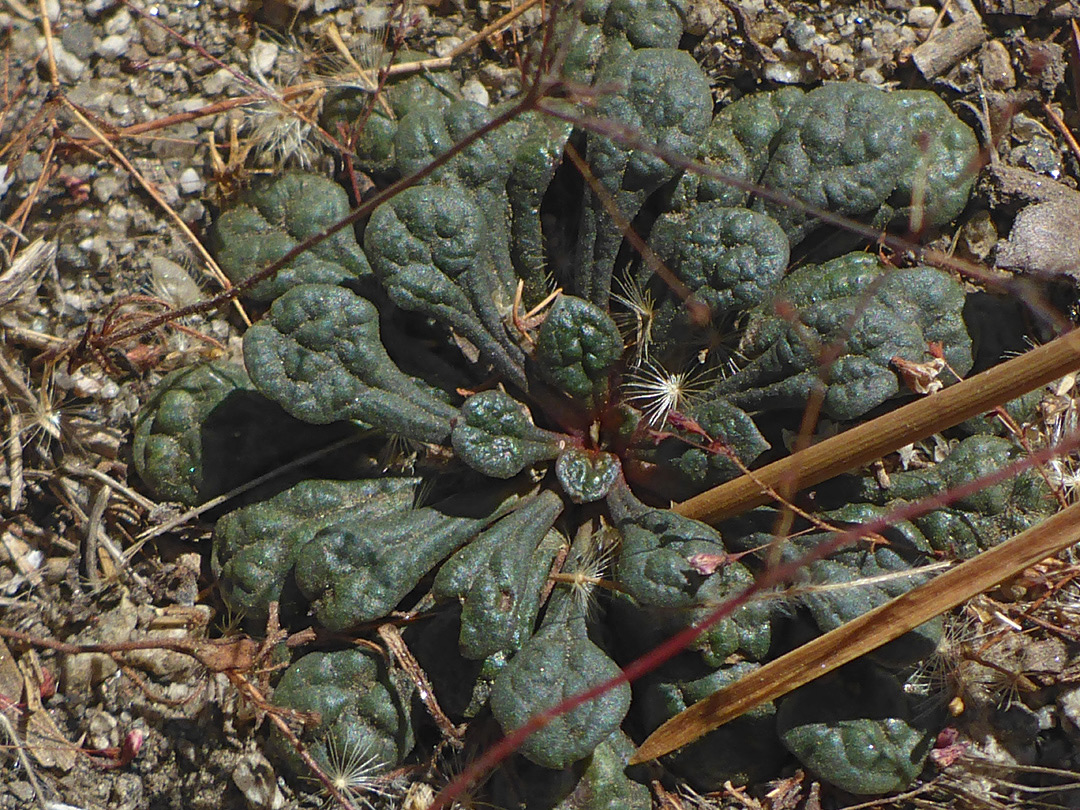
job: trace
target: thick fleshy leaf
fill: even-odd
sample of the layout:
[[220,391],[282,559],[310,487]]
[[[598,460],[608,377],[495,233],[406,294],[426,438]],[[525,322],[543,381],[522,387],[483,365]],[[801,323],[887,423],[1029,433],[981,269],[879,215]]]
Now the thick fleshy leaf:
[[267,500],[240,508],[222,517],[215,525],[212,566],[226,600],[233,609],[254,622],[265,622],[270,602],[281,602],[283,615],[299,611],[297,603],[301,598],[292,581],[292,569],[298,553],[320,530],[345,518],[375,519],[409,510],[421,480],[416,478],[385,478],[369,480],[345,481],[308,480]]
[[[683,499],[741,475],[743,470],[724,453],[710,451],[697,446],[701,437],[690,437],[690,442],[680,438],[665,439],[653,452],[641,452],[638,457],[679,473],[677,478],[664,478],[655,482],[655,487],[669,497]],[[710,436],[725,443],[743,465],[748,467],[771,446],[758,429],[751,416],[722,397],[714,397],[699,403],[691,403],[687,409],[689,415]]]
[[575,503],[590,503],[605,497],[619,478],[621,471],[621,466],[617,456],[610,453],[572,448],[562,453],[556,461],[556,475],[566,495]]
[[[286,671],[274,691],[273,700],[274,705],[303,712],[315,713],[319,718],[318,725],[309,734],[315,739],[308,744],[308,750],[325,769],[338,770],[353,756],[356,763],[366,763],[375,776],[398,765],[412,749],[414,742],[410,713],[410,700],[413,690],[412,682],[400,670],[390,671],[382,657],[372,651],[361,649],[349,649],[335,652],[313,652],[303,657]],[[290,743],[276,734],[274,747],[282,752],[296,773],[307,775],[311,773]]]
[[[939,97],[921,90],[888,93],[867,84],[845,82],[825,85],[805,95],[787,114],[768,165],[761,179],[764,186],[826,211],[853,217],[873,218],[883,214],[885,226],[897,207],[920,205],[918,227],[945,223],[957,215],[968,197],[977,164],[978,144],[972,131],[957,119]],[[761,207],[781,223],[794,245],[817,225],[809,214],[781,203],[765,199]]]
[[163,378],[144,405],[137,419],[131,455],[140,478],[159,499],[193,505],[210,499],[348,434],[349,425],[317,426],[301,422],[284,412],[278,405],[255,391],[243,368],[229,362],[218,361],[179,369]]
[[[657,301],[652,324],[653,354],[666,358],[666,353],[684,346],[680,359],[715,340],[712,331],[725,326],[738,313],[756,306],[770,296],[786,270],[789,256],[788,241],[783,231],[770,217],[741,208],[730,208],[714,203],[702,203],[691,207],[684,213],[665,214],[653,227],[649,243],[666,266],[685,287],[690,296],[688,302],[673,292],[666,281],[653,276],[640,279]],[[702,307],[709,317],[705,321],[697,310],[691,318],[691,306]]]
[[617,326],[604,309],[579,298],[571,296],[560,296],[546,317],[540,329],[533,358],[543,379],[569,397],[580,407],[592,412],[606,400],[610,376],[623,352],[623,340]]
[[[344,189],[328,178],[312,174],[291,172],[258,184],[236,204],[219,216],[210,234],[211,246],[221,268],[235,285],[282,256],[302,241],[323,231],[346,216],[351,209]],[[258,302],[267,304],[287,290],[304,283],[341,284],[370,276],[371,269],[350,228],[344,228],[298,256],[271,278],[258,284],[247,296]]]
[[487,476],[503,479],[512,477],[533,464],[555,458],[567,443],[567,437],[538,428],[532,421],[529,409],[502,391],[490,390],[473,395],[463,404],[460,416],[455,420],[451,439],[456,455],[471,468]]
[[[614,489],[608,499],[612,517],[623,538],[615,573],[622,590],[636,601],[650,620],[636,623],[638,640],[642,645],[657,643],[671,633],[702,619],[724,601],[739,594],[753,583],[753,576],[742,564],[730,558],[717,532],[706,524],[683,517],[673,512],[644,506],[624,485]],[[748,658],[761,659],[767,654],[771,640],[771,607],[765,602],[755,602],[743,606],[715,624],[691,645],[710,666],[719,666],[730,654],[739,653]]]
[[[443,566],[436,578],[435,593],[463,597],[460,642],[462,654],[478,660],[499,652],[515,652],[532,633],[553,559],[563,543],[562,537],[550,528],[563,509],[563,501],[548,489],[495,524]],[[468,566],[455,564],[456,558],[466,554]],[[476,569],[469,578],[461,576],[472,568]],[[449,566],[452,571],[443,576]]]
[[856,795],[883,794],[905,789],[918,776],[933,740],[933,733],[916,721],[907,696],[895,677],[871,663],[857,663],[799,689],[781,702],[776,716],[781,740],[808,768],[825,781]]
[[406,311],[418,311],[434,318],[474,345],[486,360],[518,387],[527,390],[521,350],[509,339],[502,321],[511,310],[513,289],[498,278],[489,244],[491,235],[488,224],[472,193],[459,185],[427,185],[407,189],[376,209],[365,232],[365,248],[372,262],[372,268],[393,302]]
[[317,424],[352,418],[413,439],[441,443],[449,438],[451,421],[458,412],[421,382],[402,373],[390,359],[380,339],[378,313],[372,303],[344,288],[311,284],[295,288],[275,301],[267,318],[253,326],[244,336],[245,362],[258,389],[298,419]]
[[295,580],[302,594],[314,604],[315,614],[323,625],[333,630],[343,630],[385,616],[442,560],[475,537],[514,505],[517,496],[506,492],[485,492],[482,497],[461,496],[433,505],[373,518],[363,514],[345,517],[319,530],[296,556]]
[[[541,628],[510,661],[497,678],[491,696],[492,713],[505,732],[523,725],[532,715],[555,706],[569,698],[619,675],[620,668],[590,640],[582,610],[568,594],[554,594]],[[549,723],[526,739],[519,750],[522,755],[544,767],[561,769],[587,756],[621,724],[630,705],[630,686],[625,682],[600,696],[582,703]]]
[[[821,633],[832,630],[928,581],[932,575],[919,573],[919,568],[929,564],[930,544],[914,524],[902,520],[880,532],[884,542],[877,538],[865,540],[808,564],[801,569],[796,584],[801,594],[799,601],[808,610]],[[881,663],[896,667],[908,665],[932,654],[941,640],[942,620],[936,617],[872,654]],[[852,504],[826,514],[826,519],[837,525],[857,525],[886,517],[886,509],[868,505]],[[789,562],[801,558],[819,544],[827,541],[833,536],[826,533],[810,533],[791,539],[783,546],[782,559]]]
[[544,250],[544,238],[541,220],[541,206],[548,187],[562,159],[564,148],[572,130],[571,124],[551,118],[530,113],[520,119],[525,128],[520,142],[516,148],[506,188],[510,211],[510,255],[516,275],[524,284],[524,300],[530,307],[538,302],[548,293],[547,263]]
[[[604,92],[596,102],[595,116],[628,128],[650,143],[693,159],[711,119],[711,97],[707,81],[693,58],[683,51],[660,48],[634,49],[604,64],[597,76],[597,83],[623,86],[618,92]],[[647,198],[678,172],[653,153],[626,148],[608,137],[590,133],[587,146],[587,159],[593,174],[626,221],[632,221]],[[579,236],[577,294],[606,308],[612,271],[623,236],[607,211],[603,199],[590,190]]]
[[931,342],[941,344],[945,358],[957,374],[964,375],[971,367],[971,342],[963,322],[964,289],[946,272],[927,267],[890,268],[871,254],[853,253],[818,266],[803,266],[789,276],[776,289],[775,300],[799,315],[796,323],[777,314],[772,301],[762,306],[748,323],[739,349],[752,361],[743,369],[714,386],[714,394],[727,394],[736,405],[748,410],[771,408],[801,408],[822,379],[823,350],[831,361],[825,372],[827,387],[821,410],[833,419],[856,419],[904,390],[893,358],[916,363],[926,362]]
[[[358,165],[368,173],[388,173],[395,166],[394,137],[401,119],[413,110],[444,108],[460,97],[460,87],[452,71],[424,71],[416,75],[396,78],[389,76],[379,93],[379,102],[373,104],[373,94],[365,88],[343,87],[330,89],[323,102],[320,123],[326,131],[337,135],[340,126],[355,131],[358,124],[363,123],[352,146]],[[396,52],[395,58],[402,62],[428,58],[426,54],[403,49]],[[390,113],[383,107],[383,102],[389,102]]]

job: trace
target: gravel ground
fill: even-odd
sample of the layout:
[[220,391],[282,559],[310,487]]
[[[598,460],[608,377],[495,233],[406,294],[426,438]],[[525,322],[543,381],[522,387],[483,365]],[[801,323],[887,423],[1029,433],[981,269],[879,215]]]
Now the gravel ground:
[[[205,552],[210,523],[193,520],[131,552],[138,537],[177,512],[140,495],[128,465],[131,423],[140,401],[163,373],[205,356],[236,355],[243,323],[232,309],[120,345],[104,357],[90,356],[77,342],[88,330],[109,331],[160,309],[148,296],[182,307],[219,289],[203,272],[197,242],[217,206],[255,174],[302,162],[330,173],[337,167],[331,151],[265,97],[333,72],[329,32],[335,27],[361,59],[390,12],[384,2],[199,0],[128,3],[106,0],[0,0],[0,237],[7,271],[0,279],[0,369],[6,405],[0,558],[0,626],[71,643],[115,642],[146,636],[188,638],[218,626]],[[1016,274],[1080,274],[1080,226],[1077,160],[1053,119],[1080,134],[1076,97],[1069,85],[1070,18],[1080,15],[1076,2],[953,0],[945,11],[906,0],[801,3],[793,0],[699,0],[692,9],[691,45],[713,81],[718,105],[759,87],[848,79],[892,87],[927,86],[937,90],[977,130],[991,157],[980,181],[981,197],[954,236],[956,250],[966,257]],[[38,786],[10,745],[0,748],[0,810],[53,801],[81,808],[277,808],[319,804],[321,798],[292,791],[263,754],[260,720],[224,675],[209,675],[187,655],[163,650],[131,652],[123,671],[106,655],[71,655],[0,640],[0,696],[23,705],[3,712],[25,745]],[[1015,765],[1080,768],[1076,642],[1051,636],[1030,644],[1020,635],[1012,655],[1023,671],[1041,673],[1023,699],[991,702],[971,745],[1007,768],[1007,780],[1019,780]],[[519,61],[540,18],[536,7],[453,62],[467,97],[488,105],[513,96],[522,87]],[[437,0],[408,6],[407,48],[444,57],[510,8],[507,2]],[[817,792],[797,780],[701,800],[701,806],[812,807]],[[1001,775],[954,775],[940,803],[963,803],[963,793],[1000,788]],[[430,792],[420,773],[407,801],[422,809]],[[50,350],[75,361],[51,367],[34,360]],[[684,792],[667,797],[674,808],[698,803]],[[293,101],[314,112],[318,97],[308,93]],[[243,94],[256,97],[246,107],[221,103]],[[1018,804],[1034,795],[1019,791],[1001,805]],[[1053,799],[1077,807],[1080,793]],[[122,748],[142,742],[131,761]]]

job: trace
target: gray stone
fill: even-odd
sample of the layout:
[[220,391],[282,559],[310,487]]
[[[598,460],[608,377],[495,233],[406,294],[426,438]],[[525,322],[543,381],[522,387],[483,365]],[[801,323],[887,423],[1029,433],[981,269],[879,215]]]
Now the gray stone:
[[10,793],[25,804],[25,806],[29,806],[34,803],[35,795],[31,786],[26,782],[19,781],[14,783],[14,781],[7,784],[7,788]]
[[930,6],[917,6],[908,10],[907,19],[909,24],[917,28],[928,29],[933,25],[938,15],[938,10]]
[[463,44],[463,40],[455,36],[440,37],[435,44],[434,51],[436,56],[442,58],[449,56],[454,49]]
[[130,29],[132,22],[132,14],[125,8],[121,7],[110,17],[105,22],[104,26],[106,35],[117,35],[125,33]]
[[117,4],[119,0],[86,0],[83,6],[83,11],[86,17],[95,20],[108,10]]
[[143,46],[151,56],[159,56],[165,53],[168,47],[169,41],[168,35],[164,30],[154,23],[145,19],[141,19],[137,22],[137,26],[141,34]]
[[227,69],[221,68],[202,79],[202,89],[205,94],[212,97],[220,95],[237,82],[236,77]]
[[997,266],[1045,277],[1064,275],[1080,278],[1080,211],[1065,202],[1058,201],[1035,204],[1022,209],[1017,216],[1007,241],[998,244]]
[[28,152],[19,163],[18,174],[21,179],[28,182],[36,180],[40,175],[43,169],[43,163],[39,154],[35,152]]
[[70,53],[83,60],[89,59],[93,55],[95,33],[94,26],[84,20],[77,20],[64,28],[60,35],[60,41]]
[[103,174],[95,180],[92,185],[92,192],[94,196],[99,202],[104,203],[108,202],[119,191],[123,184],[122,180],[114,174]]
[[273,67],[279,53],[279,47],[276,43],[266,40],[258,40],[252,45],[249,55],[249,65],[252,72],[258,76],[268,76]]
[[201,175],[193,168],[189,167],[182,172],[177,181],[180,190],[182,194],[196,194],[201,192],[205,186],[205,182]]
[[[86,63],[75,55],[66,49],[61,41],[53,40],[53,54],[59,78],[66,83],[76,83],[86,69]],[[40,62],[48,71],[48,55],[44,38],[39,36],[41,52]]]
[[471,101],[485,107],[489,106],[490,98],[487,90],[480,81],[475,78],[471,78],[462,85],[461,92],[464,99]]
[[112,113],[120,118],[124,118],[130,115],[131,111],[131,100],[126,94],[118,94],[110,97],[109,108]]
[[128,37],[121,35],[110,35],[99,41],[96,45],[95,49],[98,55],[107,59],[113,59],[118,58],[126,53],[128,47],[129,41]]

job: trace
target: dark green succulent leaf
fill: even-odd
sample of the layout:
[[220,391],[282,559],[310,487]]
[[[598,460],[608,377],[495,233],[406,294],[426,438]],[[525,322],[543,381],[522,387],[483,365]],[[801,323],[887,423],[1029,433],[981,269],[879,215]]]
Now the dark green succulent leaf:
[[[800,603],[805,606],[821,633],[830,631],[930,580],[933,574],[919,572],[932,561],[926,556],[931,545],[914,524],[900,520],[879,533],[882,538],[867,539],[803,566],[796,581]],[[943,626],[940,616],[923,624],[875,653],[878,661],[893,666],[908,665],[933,653],[941,638]],[[887,517],[886,510],[880,507],[852,504],[827,514],[826,520],[841,525],[857,525]],[[782,551],[782,559],[791,562],[801,558],[820,544],[833,539],[830,533],[812,533],[788,540]]]
[[591,503],[605,497],[619,478],[621,473],[621,467],[618,457],[611,453],[570,448],[563,452],[556,461],[556,476],[566,495],[575,503]]
[[[1038,472],[1028,470],[996,484],[985,486],[945,507],[912,519],[933,548],[961,558],[966,558],[995,545],[1039,522],[1055,510],[1057,504]],[[900,470],[891,474],[891,486],[885,490],[874,480],[861,480],[854,498],[885,505],[891,508],[970,484],[1024,457],[1025,451],[1012,440],[988,435],[976,435],[962,440],[943,460],[924,469]]]
[[502,491],[456,497],[433,505],[373,518],[363,514],[345,517],[319,530],[297,555],[295,567],[296,582],[303,595],[313,603],[315,614],[323,626],[338,631],[385,616],[442,560],[475,537],[514,505],[517,495]]
[[566,77],[582,83],[589,83],[606,50],[607,42],[602,26],[606,12],[611,0],[585,0],[574,5],[560,5],[552,7],[551,13],[555,16],[555,41],[564,43],[565,57],[562,64],[562,72]]
[[857,663],[799,689],[781,703],[777,712],[777,726],[784,745],[821,779],[856,795],[889,793],[907,788],[919,774],[933,740],[933,734],[922,724],[916,722],[907,696],[896,678],[873,664]]
[[[385,660],[378,654],[362,648],[333,652],[313,652],[301,658],[285,672],[274,692],[273,701],[275,705],[303,712],[316,713],[320,719],[314,730],[308,733],[315,739],[308,743],[308,750],[325,769],[334,770],[354,754],[361,763],[369,758],[373,775],[380,775],[400,764],[412,749],[414,742],[410,713],[411,683],[402,673],[389,672]],[[296,774],[310,775],[310,769],[305,766],[293,746],[277,734],[275,748],[281,750]]]
[[963,322],[964,290],[952,276],[930,267],[889,268],[874,255],[853,253],[818,266],[803,266],[789,276],[776,289],[775,300],[799,315],[797,324],[778,315],[771,304],[764,305],[750,318],[739,349],[752,360],[745,368],[714,386],[714,394],[728,394],[733,403],[745,409],[800,408],[821,381],[820,354],[824,347],[838,347],[837,355],[827,370],[827,385],[822,411],[833,419],[854,420],[901,392],[901,381],[893,366],[893,357],[916,363],[926,362],[929,343],[941,343],[947,361],[957,374],[964,375],[971,368],[971,342]]
[[609,379],[623,352],[623,340],[618,328],[604,309],[582,299],[565,295],[558,298],[543,322],[537,340],[533,358],[543,379],[573,400],[587,411],[593,411],[604,403],[608,394]]
[[557,168],[562,161],[563,151],[572,130],[571,124],[531,112],[519,119],[524,128],[524,133],[515,151],[506,187],[507,197],[510,207],[510,254],[516,276],[524,282],[523,299],[530,306],[537,304],[548,292],[547,268],[541,219],[541,204]]
[[[665,758],[664,765],[687,780],[694,789],[703,792],[722,790],[725,783],[752,784],[773,778],[783,764],[785,752],[776,734],[774,703],[768,702],[760,705]],[[699,662],[682,657],[640,680],[635,696],[640,703],[640,717],[643,730],[649,733],[690,706],[760,668],[760,664],[741,662],[710,671],[704,669]]]
[[158,499],[196,505],[260,476],[307,452],[323,447],[353,430],[348,425],[316,426],[301,422],[286,414],[279,406],[254,390],[243,368],[229,362],[217,361],[175,370],[162,379],[143,406],[135,425],[132,456],[137,474]]
[[[691,297],[689,302],[683,300],[685,293],[676,296],[667,282],[656,277],[640,279],[657,301],[652,324],[653,354],[661,356],[679,346],[707,345],[708,331],[702,327],[720,328],[737,313],[758,305],[770,295],[787,268],[789,252],[787,237],[773,219],[742,208],[729,208],[716,203],[701,203],[682,213],[670,213],[661,217],[653,227],[649,243],[663,263],[682,283]],[[706,324],[690,317],[689,303],[705,307],[711,317]]]
[[451,440],[457,457],[474,470],[494,478],[506,479],[539,462],[554,459],[566,445],[567,437],[538,428],[533,422],[528,408],[502,391],[490,390],[470,396],[463,405],[460,416],[454,422]]
[[[973,133],[955,117],[936,95],[917,91],[886,92],[858,82],[828,84],[806,94],[786,115],[767,168],[761,178],[764,186],[822,210],[854,217],[874,218],[888,202],[887,219],[895,208],[917,204],[917,186],[926,191],[925,225],[941,224],[955,216],[967,201],[979,150]],[[809,214],[767,199],[761,207],[778,221],[795,244],[817,225]]]
[[[788,112],[803,96],[803,91],[795,87],[785,87],[775,91],[754,93],[730,104],[714,116],[700,147],[699,160],[721,177],[705,173],[688,172],[682,175],[664,203],[668,210],[680,211],[698,202],[715,202],[719,205],[745,207],[750,197],[749,185],[758,183],[768,163],[773,141],[783,124]],[[728,182],[729,177],[740,185]]]
[[606,11],[602,28],[606,43],[605,61],[618,57],[633,49],[653,48],[676,49],[682,36],[686,9],[684,0],[612,0]]
[[[368,173],[384,173],[395,166],[393,143],[399,121],[411,111],[419,109],[439,109],[447,106],[460,97],[460,87],[450,71],[436,71],[426,70],[416,75],[402,78],[390,77],[381,89],[377,101],[368,88],[344,87],[329,90],[324,100],[320,124],[329,132],[336,135],[340,126],[354,131],[362,122],[356,139],[351,145],[359,166]],[[428,58],[426,54],[401,49],[396,54],[397,61],[402,62]],[[389,102],[390,112],[386,111],[383,102]]]
[[[590,640],[582,607],[567,594],[557,593],[552,596],[541,628],[508,663],[496,680],[490,699],[492,714],[506,732],[521,726],[535,714],[552,708],[570,697],[617,677],[621,672],[618,666]],[[593,699],[586,701],[550,722],[525,740],[518,752],[542,767],[561,769],[587,756],[619,727],[630,705],[630,686],[623,683]]]
[[[624,485],[614,489],[607,499],[612,517],[623,538],[616,568],[616,577],[622,589],[638,603],[649,619],[634,623],[641,644],[659,643],[663,638],[708,616],[719,605],[753,585],[754,577],[747,568],[730,557],[718,534],[706,524],[683,517],[673,512],[644,506]],[[718,666],[734,652],[755,660],[765,658],[771,642],[772,611],[766,602],[753,602],[739,608],[704,632],[691,646],[709,666]]]
[[979,144],[973,131],[956,116],[939,96],[927,90],[906,90],[886,94],[906,140],[907,167],[897,177],[897,184],[887,206],[916,232],[948,223],[963,211],[981,164]]
[[[884,491],[867,481],[863,483],[860,499],[879,501],[883,498],[915,501],[970,484],[1025,457],[1027,453],[1016,442],[997,436],[978,435],[964,439],[941,461],[925,468],[900,471],[890,476],[891,487]],[[1003,513],[1013,508],[1037,509],[1047,505],[1044,490],[1041,497],[1017,499],[1032,478],[1038,475],[1029,473],[1019,477],[980,487],[977,491],[951,502],[954,508],[989,516]]]
[[305,481],[266,500],[237,509],[222,517],[215,526],[212,559],[212,568],[229,606],[252,621],[265,623],[270,602],[280,602],[283,617],[296,610],[300,595],[291,584],[293,566],[299,552],[322,529],[346,518],[376,519],[409,510],[421,479],[388,477],[374,480],[337,481],[315,480]]
[[627,764],[635,748],[632,742],[621,729],[616,729],[609,738],[598,745],[588,759],[584,772],[571,793],[555,806],[555,810],[648,810],[652,805],[650,792],[646,786],[630,779],[626,773]]
[[[656,482],[658,489],[673,498],[684,499],[742,474],[742,468],[724,453],[710,451],[693,445],[700,441],[700,437],[692,437],[693,444],[676,437],[662,442],[654,453],[642,453],[640,457],[660,465],[663,469],[677,471],[681,480],[668,480]],[[700,403],[691,403],[686,413],[710,436],[725,443],[745,468],[752,465],[759,456],[771,447],[748,414],[723,397],[716,397]]]
[[370,302],[342,287],[311,284],[294,288],[274,302],[267,318],[250,328],[244,338],[245,363],[260,391],[300,420],[317,424],[352,418],[418,441],[443,442],[449,438],[451,421],[458,412],[419,381],[402,373],[388,356],[380,340],[378,311]]
[[[658,48],[637,49],[606,63],[597,76],[597,83],[622,86],[618,92],[603,93],[596,102],[595,115],[636,132],[645,142],[693,158],[711,119],[711,98],[708,82],[691,56],[683,51]],[[594,176],[626,221],[632,221],[649,196],[678,172],[652,153],[625,148],[613,139],[590,133],[587,145],[587,160]],[[610,289],[612,271],[623,236],[606,209],[604,200],[590,189],[579,233],[576,290],[581,296],[606,308]]]
[[563,501],[552,491],[545,491],[487,530],[472,545],[483,542],[493,547],[464,596],[460,642],[461,652],[467,657],[477,659],[486,658],[498,652],[514,652],[531,636],[553,560],[563,544],[561,536],[550,528],[563,509]]
[[522,352],[510,339],[502,323],[513,305],[513,288],[499,280],[491,254],[489,225],[471,192],[459,186],[429,185],[409,188],[374,210],[365,234],[365,246],[375,273],[394,303],[405,310],[426,313],[470,342],[507,380],[527,391]]
[[[507,182],[514,168],[514,161],[506,159],[521,146],[527,127],[523,122],[513,120],[477,139],[432,174],[427,182],[468,191],[486,223],[480,233],[501,286],[512,290],[516,283],[509,247]],[[429,165],[432,161],[489,124],[494,116],[493,112],[474,102],[458,101],[442,109],[418,109],[403,118],[395,138],[397,165],[402,174],[412,174]]]
[[[331,180],[318,175],[290,172],[257,185],[236,204],[221,214],[215,222],[210,234],[211,247],[220,266],[231,282],[237,284],[278,259],[301,242],[323,231],[345,217],[351,210],[345,190]],[[296,285],[304,283],[343,284],[370,276],[371,269],[350,228],[345,227],[295,258],[272,278],[260,283],[246,294],[255,302],[268,303]]]

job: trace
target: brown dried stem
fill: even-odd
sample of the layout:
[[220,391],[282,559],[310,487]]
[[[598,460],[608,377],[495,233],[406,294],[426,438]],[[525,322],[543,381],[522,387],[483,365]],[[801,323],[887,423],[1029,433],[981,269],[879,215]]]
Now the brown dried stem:
[[1049,343],[934,394],[923,398],[755,471],[753,478],[744,476],[721,485],[675,506],[680,514],[707,522],[714,523],[768,502],[770,498],[765,486],[785,493],[817,484],[848,470],[870,463],[896,449],[994,409],[998,406],[1080,368],[1080,334],[1080,329],[1066,334]]

